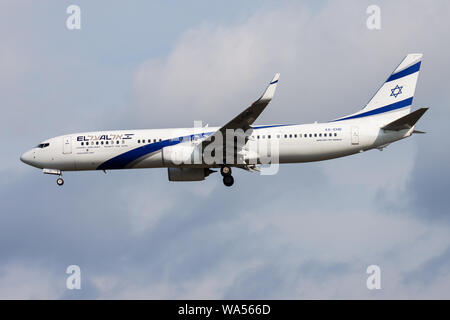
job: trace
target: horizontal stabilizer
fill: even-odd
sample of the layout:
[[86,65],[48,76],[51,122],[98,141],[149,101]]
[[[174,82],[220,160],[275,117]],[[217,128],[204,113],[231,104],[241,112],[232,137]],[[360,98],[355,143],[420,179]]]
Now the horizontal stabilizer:
[[402,117],[382,127],[382,129],[387,130],[397,131],[407,129],[411,129],[422,116],[428,109],[429,108],[421,108],[417,110],[408,114],[408,115]]

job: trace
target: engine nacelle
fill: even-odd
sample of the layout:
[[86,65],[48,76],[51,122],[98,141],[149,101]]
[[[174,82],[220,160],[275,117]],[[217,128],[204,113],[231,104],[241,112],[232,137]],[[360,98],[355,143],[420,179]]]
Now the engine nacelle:
[[205,179],[210,173],[214,172],[216,172],[208,168],[188,168],[184,167],[178,168],[174,168],[170,167],[172,168],[168,168],[168,175],[169,181],[201,181]]
[[197,163],[197,164],[201,163],[201,156],[200,152],[196,152],[196,147],[199,151],[198,146],[188,144],[181,144],[177,145],[162,148],[162,159],[164,164],[168,166],[176,165],[175,166],[186,164],[193,164]]

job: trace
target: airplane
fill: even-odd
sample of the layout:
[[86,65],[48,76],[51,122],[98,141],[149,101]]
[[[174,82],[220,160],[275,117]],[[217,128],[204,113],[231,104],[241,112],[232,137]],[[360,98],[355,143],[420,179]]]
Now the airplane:
[[[64,182],[62,175],[62,171],[103,170],[110,170],[144,168],[168,168],[168,181],[202,181],[218,168],[222,176],[224,185],[229,187],[233,185],[232,168],[238,168],[257,173],[266,164],[300,163],[327,160],[351,155],[374,149],[382,150],[390,144],[408,137],[416,133],[425,133],[415,129],[416,123],[429,108],[421,108],[411,111],[414,94],[423,54],[408,54],[364,107],[356,112],[327,122],[307,124],[252,125],[273,98],[279,79],[279,74],[275,75],[262,96],[237,116],[221,127],[211,127],[205,126],[185,128],[135,130],[112,130],[69,134],[48,139],[21,155],[21,162],[40,169],[46,174],[57,175],[57,185],[62,186]],[[262,161],[267,159],[267,154],[275,154],[270,163]],[[209,147],[211,151],[208,158],[205,152]],[[230,137],[229,132],[239,132]]]

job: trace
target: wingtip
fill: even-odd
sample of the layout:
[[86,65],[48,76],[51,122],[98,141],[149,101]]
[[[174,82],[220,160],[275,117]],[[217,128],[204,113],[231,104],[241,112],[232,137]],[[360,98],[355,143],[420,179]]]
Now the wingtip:
[[277,85],[279,79],[280,73],[276,73],[266,90],[263,94],[260,99],[263,100],[269,100],[269,101],[273,98]]
[[272,80],[271,80],[270,84],[274,84],[278,82],[280,75],[280,73],[276,73]]

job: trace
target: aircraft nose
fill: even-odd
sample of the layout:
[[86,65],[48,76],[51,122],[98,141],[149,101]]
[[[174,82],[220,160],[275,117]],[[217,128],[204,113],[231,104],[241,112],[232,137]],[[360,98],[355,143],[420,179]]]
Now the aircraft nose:
[[26,164],[31,165],[32,159],[31,151],[28,151],[24,153],[20,156],[20,160]]

